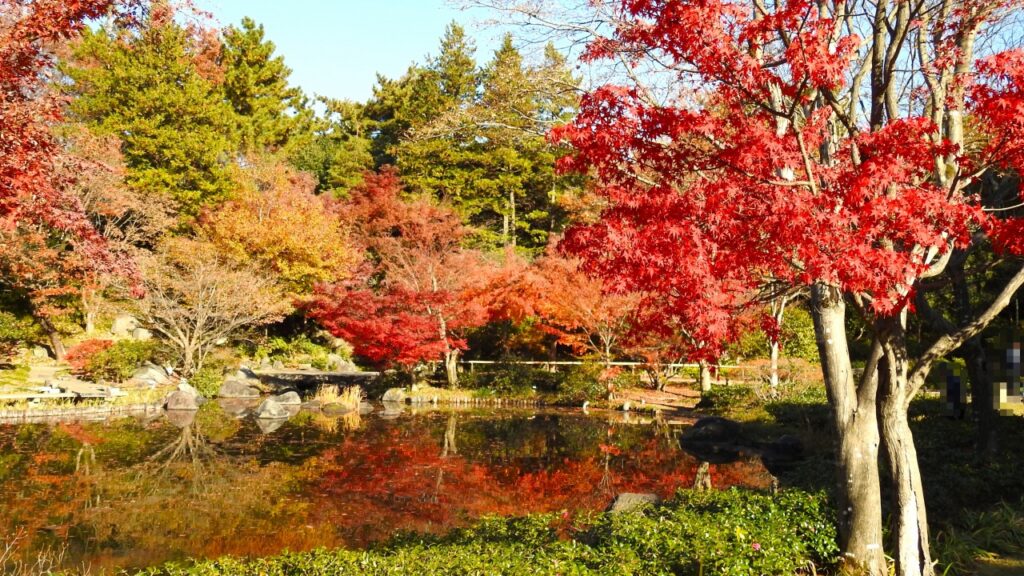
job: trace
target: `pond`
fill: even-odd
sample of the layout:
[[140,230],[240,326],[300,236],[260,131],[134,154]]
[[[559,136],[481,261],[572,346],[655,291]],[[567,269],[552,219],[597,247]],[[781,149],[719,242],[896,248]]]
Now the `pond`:
[[[328,546],[362,547],[402,531],[440,533],[488,514],[514,515],[551,511],[571,513],[605,509],[618,492],[654,492],[664,497],[693,484],[700,462],[679,447],[681,427],[613,412],[587,416],[578,411],[528,410],[417,410],[406,408],[334,417],[305,411],[274,425],[239,414],[238,406],[212,403],[193,415],[83,423],[0,425],[0,536],[8,543],[17,538],[17,553],[27,559],[52,554],[61,566],[101,573],[121,568],[139,568],[171,560],[224,555],[263,555]],[[766,487],[771,479],[758,460],[706,465],[715,488],[736,485]]]

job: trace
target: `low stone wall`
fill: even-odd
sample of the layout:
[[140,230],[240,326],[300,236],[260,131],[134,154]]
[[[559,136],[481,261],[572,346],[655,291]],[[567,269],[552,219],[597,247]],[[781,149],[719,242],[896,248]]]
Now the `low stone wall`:
[[84,421],[100,421],[119,416],[145,416],[156,415],[162,412],[162,406],[158,404],[136,404],[132,405],[119,405],[57,408],[36,408],[13,410],[0,410],[0,424],[49,423]]

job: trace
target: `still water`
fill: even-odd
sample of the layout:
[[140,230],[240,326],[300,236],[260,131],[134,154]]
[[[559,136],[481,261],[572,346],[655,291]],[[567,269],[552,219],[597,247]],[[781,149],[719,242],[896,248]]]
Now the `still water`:
[[[239,406],[209,403],[196,415],[90,423],[0,425],[0,547],[17,539],[16,553],[29,560],[43,553],[59,553],[61,565],[98,573],[196,557],[261,555],[326,546],[362,547],[401,531],[442,532],[488,514],[515,515],[533,512],[602,510],[619,492],[654,492],[664,497],[693,482],[700,462],[679,447],[681,427],[657,422],[624,421],[622,414],[584,415],[578,411],[512,410],[429,411],[397,410],[334,417],[304,412],[272,425],[245,415]],[[710,465],[712,485],[765,487],[771,479],[758,461]]]

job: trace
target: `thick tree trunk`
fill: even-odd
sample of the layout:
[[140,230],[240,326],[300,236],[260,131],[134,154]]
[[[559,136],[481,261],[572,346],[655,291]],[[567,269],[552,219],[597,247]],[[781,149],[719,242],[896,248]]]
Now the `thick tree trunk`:
[[845,316],[846,308],[842,293],[835,287],[817,283],[812,289],[812,314],[825,384],[831,407],[837,442],[836,450],[839,545],[845,570],[879,576],[887,574],[882,544],[881,501],[878,468],[879,433],[875,406],[877,381],[875,370],[871,370],[859,385],[855,383],[846,336]]
[[879,406],[883,445],[893,489],[894,511],[893,528],[896,576],[931,576],[935,574],[931,560],[928,538],[927,517],[916,449],[908,421],[909,391],[907,354],[900,338],[892,345],[888,345],[879,384],[880,399]]
[[444,359],[447,382],[450,388],[457,388],[459,383],[458,378],[458,360],[460,352],[456,348],[447,352]]

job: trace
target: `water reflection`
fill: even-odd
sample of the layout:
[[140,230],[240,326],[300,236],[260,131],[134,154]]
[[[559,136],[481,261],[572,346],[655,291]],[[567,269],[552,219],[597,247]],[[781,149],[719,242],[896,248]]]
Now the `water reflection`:
[[210,402],[197,414],[185,413],[150,421],[129,419],[106,423],[0,426],[0,535],[22,529],[29,539],[22,553],[28,556],[48,547],[67,545],[66,566],[89,565],[93,573],[197,556],[258,555],[323,546],[363,546],[404,530],[439,532],[468,523],[483,514],[519,514],[544,511],[603,509],[618,492],[654,492],[665,498],[679,487],[744,485],[767,488],[771,478],[757,460],[702,464],[679,447],[680,427],[661,422],[625,424],[620,419],[553,411],[413,410],[399,406],[378,407],[372,415],[353,412],[338,416],[303,411],[273,428],[247,415],[252,405]]

